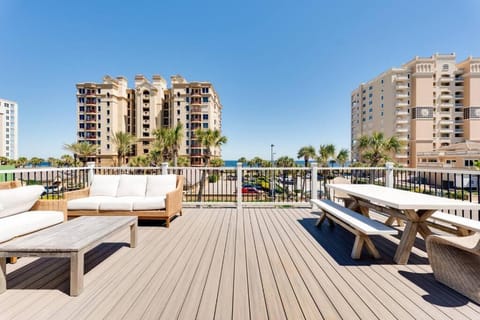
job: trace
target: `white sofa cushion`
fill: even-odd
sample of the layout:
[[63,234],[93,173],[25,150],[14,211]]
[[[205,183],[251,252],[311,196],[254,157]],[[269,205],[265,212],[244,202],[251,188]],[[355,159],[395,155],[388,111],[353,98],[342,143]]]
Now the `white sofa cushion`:
[[92,183],[90,187],[90,196],[110,196],[112,197],[116,196],[119,184],[120,176],[116,175],[94,175]]
[[137,196],[144,197],[146,192],[147,176],[143,175],[121,175],[117,192],[117,197],[133,196]]
[[140,210],[156,210],[165,209],[165,196],[159,196],[155,197],[141,197],[133,199],[133,211]]
[[4,208],[0,210],[0,218],[24,212],[30,210],[35,203],[41,195],[45,190],[43,186],[39,185],[32,185],[30,186],[25,186],[16,188],[0,190],[0,202]]
[[27,234],[53,225],[63,222],[64,218],[63,212],[57,211],[28,211],[26,212],[2,218],[0,218],[0,243],[13,239],[15,237]]
[[165,196],[169,192],[176,190],[176,175],[170,174],[168,175],[151,175],[147,176],[147,185],[146,196],[149,197]]
[[99,206],[99,210],[102,211],[132,211],[133,203],[132,199],[131,198],[133,197],[108,197],[110,198],[104,200],[100,202]]
[[70,200],[67,202],[67,206],[68,210],[93,210],[95,211],[99,209],[99,206],[101,202],[111,200],[109,199],[114,199],[114,197],[98,196],[93,196],[95,197],[88,197]]

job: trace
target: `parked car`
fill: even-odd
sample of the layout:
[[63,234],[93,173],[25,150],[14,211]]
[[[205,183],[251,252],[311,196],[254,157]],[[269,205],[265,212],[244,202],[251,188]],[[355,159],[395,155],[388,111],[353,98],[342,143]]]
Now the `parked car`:
[[245,186],[243,187],[242,188],[242,194],[258,194],[262,192],[254,187],[250,186]]

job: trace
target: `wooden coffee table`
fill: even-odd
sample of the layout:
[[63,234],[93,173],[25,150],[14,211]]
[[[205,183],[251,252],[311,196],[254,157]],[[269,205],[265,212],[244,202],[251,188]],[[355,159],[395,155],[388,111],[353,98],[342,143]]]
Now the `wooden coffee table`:
[[130,247],[135,248],[137,240],[138,217],[110,216],[87,217],[85,216],[65,222],[22,237],[17,238],[0,245],[0,268],[3,270],[0,273],[0,293],[6,292],[6,257],[12,256],[21,257],[70,257],[70,296],[77,296],[83,291],[84,265],[84,254],[104,241],[111,235],[124,228],[130,227]]

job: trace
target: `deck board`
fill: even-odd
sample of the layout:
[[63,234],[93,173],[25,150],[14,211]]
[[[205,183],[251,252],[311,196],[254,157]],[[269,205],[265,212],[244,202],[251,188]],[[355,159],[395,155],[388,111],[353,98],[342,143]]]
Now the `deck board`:
[[428,261],[423,240],[418,238],[408,265],[397,265],[392,261],[400,236],[372,237],[382,257],[377,261],[364,252],[361,260],[351,260],[350,253],[355,238],[341,227],[330,228],[326,222],[319,228],[315,227],[316,216],[310,209],[294,208],[245,208],[239,212],[233,208],[186,208],[183,216],[173,220],[169,229],[148,222],[139,226],[138,247],[128,248],[129,231],[119,232],[85,255],[85,289],[79,297],[69,297],[69,259],[53,258],[22,258],[14,265],[7,265],[7,291],[0,296],[0,319],[234,319],[465,319],[480,318],[480,306],[434,280]]

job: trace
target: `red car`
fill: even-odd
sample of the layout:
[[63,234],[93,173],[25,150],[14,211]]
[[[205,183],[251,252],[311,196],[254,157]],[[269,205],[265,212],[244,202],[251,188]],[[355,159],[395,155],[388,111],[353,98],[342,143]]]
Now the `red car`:
[[258,194],[262,192],[257,189],[253,187],[242,187],[242,194]]

